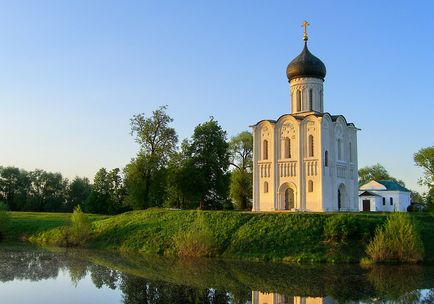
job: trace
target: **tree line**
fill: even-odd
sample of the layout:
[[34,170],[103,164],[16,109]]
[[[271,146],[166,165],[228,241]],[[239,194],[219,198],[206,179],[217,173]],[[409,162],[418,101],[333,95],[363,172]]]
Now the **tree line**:
[[[16,211],[58,211],[71,212],[78,204],[84,212],[106,214],[115,214],[130,210],[145,209],[152,207],[163,207],[187,209],[206,209],[210,210],[227,209],[250,210],[252,201],[252,168],[253,138],[250,132],[244,131],[228,140],[226,133],[213,117],[196,126],[191,137],[179,143],[177,132],[171,125],[173,120],[166,112],[167,106],[161,106],[148,117],[143,114],[134,115],[130,120],[131,134],[139,146],[138,152],[124,169],[116,168],[109,170],[102,168],[96,173],[92,183],[86,178],[77,177],[70,181],[58,173],[53,173],[42,170],[27,171],[12,167],[0,167],[0,200],[8,209]],[[428,192],[422,195],[412,190],[412,200],[434,208],[434,146],[420,149],[414,156],[415,164],[424,170],[424,177],[418,182],[428,187]],[[363,184],[373,179],[392,179],[405,186],[402,180],[392,177],[381,164],[359,169],[359,182]]]
[[155,110],[149,118],[142,114],[134,115],[130,121],[131,134],[139,145],[139,151],[124,169],[116,168],[109,170],[102,168],[96,173],[92,183],[86,178],[77,177],[70,181],[58,173],[53,173],[42,170],[27,171],[13,167],[0,167],[0,201],[4,203],[9,210],[18,211],[55,211],[70,212],[79,204],[84,212],[107,214],[115,214],[130,210],[163,207],[189,209],[238,209],[245,210],[251,208],[252,184],[252,164],[253,142],[251,133],[246,131],[228,140],[227,134],[213,117],[195,127],[192,137],[179,143],[176,131],[170,125],[174,120],[166,113],[167,107],[163,106]]

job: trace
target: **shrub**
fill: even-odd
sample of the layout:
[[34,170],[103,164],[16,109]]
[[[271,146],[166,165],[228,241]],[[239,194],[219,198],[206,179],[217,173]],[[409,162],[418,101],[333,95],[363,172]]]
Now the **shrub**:
[[90,238],[91,234],[91,226],[89,221],[86,216],[81,210],[80,206],[76,206],[71,216],[71,225],[64,230],[67,235],[67,241],[68,245],[77,246],[81,246],[85,245]]
[[410,215],[402,213],[398,213],[390,216],[386,222],[384,227],[377,228],[374,238],[368,245],[366,252],[374,262],[384,262],[391,261],[411,263],[415,263],[423,260],[424,248],[419,233],[410,217]]
[[337,214],[339,215],[334,215],[328,218],[324,226],[324,237],[326,242],[331,243],[346,243],[351,237],[355,237],[359,234],[360,230],[359,224],[355,215],[343,214]]
[[190,257],[210,257],[216,255],[217,249],[216,240],[205,221],[204,217],[200,216],[195,220],[187,231],[181,231],[176,234],[173,238],[174,247],[176,252],[179,256]]

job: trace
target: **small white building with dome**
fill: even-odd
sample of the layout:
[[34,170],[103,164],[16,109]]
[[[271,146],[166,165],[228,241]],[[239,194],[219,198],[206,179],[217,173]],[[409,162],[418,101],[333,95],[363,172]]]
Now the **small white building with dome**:
[[308,38],[305,30],[303,51],[288,65],[286,72],[290,88],[290,113],[282,115],[276,120],[264,119],[252,126],[253,132],[253,211],[309,211],[316,212],[339,211],[359,211],[358,192],[357,129],[353,123],[349,123],[343,115],[332,115],[324,111],[324,81],[326,74],[326,68],[323,62],[310,52],[307,45]]

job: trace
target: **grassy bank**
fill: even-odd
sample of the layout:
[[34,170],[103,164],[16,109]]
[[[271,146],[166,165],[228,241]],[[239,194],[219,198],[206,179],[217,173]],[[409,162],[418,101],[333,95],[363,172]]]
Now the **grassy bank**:
[[[92,239],[88,245],[90,248],[138,251],[147,254],[175,255],[179,253],[179,246],[189,246],[190,251],[195,251],[198,242],[207,243],[207,247],[200,250],[210,250],[210,255],[255,260],[267,260],[308,263],[313,262],[327,262],[331,263],[358,262],[365,256],[365,249],[375,232],[376,227],[383,224],[388,216],[384,214],[336,214],[302,213],[253,213],[214,211],[182,211],[153,209],[145,211],[134,211],[111,217],[91,215],[93,231]],[[10,238],[20,239],[23,234],[35,243],[53,245],[61,228],[68,220],[69,214],[11,213]],[[420,229],[425,249],[426,262],[433,263],[434,243],[434,218],[427,214],[418,214],[413,216]],[[195,234],[200,237],[194,239]],[[185,235],[192,237],[181,237]]]

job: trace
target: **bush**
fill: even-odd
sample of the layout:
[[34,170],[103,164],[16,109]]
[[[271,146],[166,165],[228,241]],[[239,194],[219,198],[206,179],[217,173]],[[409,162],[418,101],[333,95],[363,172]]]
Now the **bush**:
[[324,238],[327,243],[336,243],[343,244],[347,242],[350,238],[355,237],[360,233],[360,229],[359,224],[355,215],[343,214],[337,214],[339,215],[334,215],[328,218],[324,226]]
[[174,247],[176,252],[179,256],[190,257],[209,257],[213,256],[217,253],[217,249],[216,240],[205,221],[204,217],[200,216],[195,220],[187,231],[181,231],[176,234],[173,238]]
[[91,235],[91,226],[89,221],[86,216],[81,210],[80,206],[76,206],[71,216],[71,225],[64,230],[66,234],[67,244],[70,246],[82,246],[86,244],[89,240]]
[[424,248],[419,233],[410,217],[410,215],[402,213],[398,213],[390,216],[386,222],[385,226],[377,228],[374,238],[368,245],[366,252],[374,262],[396,262],[415,263],[423,260]]

